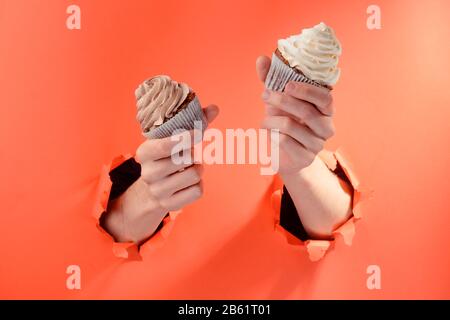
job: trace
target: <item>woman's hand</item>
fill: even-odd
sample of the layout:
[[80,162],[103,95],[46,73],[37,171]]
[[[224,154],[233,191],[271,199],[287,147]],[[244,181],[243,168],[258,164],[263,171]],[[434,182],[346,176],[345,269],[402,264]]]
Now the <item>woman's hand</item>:
[[[266,107],[266,116],[263,122],[263,127],[269,129],[279,129],[280,133],[279,150],[279,168],[280,175],[294,203],[303,226],[310,236],[317,239],[330,239],[334,230],[350,218],[352,214],[351,202],[352,198],[352,190],[349,184],[333,173],[317,155],[323,149],[325,141],[334,135],[333,115],[334,111],[331,94],[329,90],[298,82],[289,82],[284,92],[264,91],[263,97]],[[257,61],[257,72],[260,80],[264,82],[271,63],[269,57],[260,57]]]
[[[329,90],[304,83],[295,82],[291,82],[286,85],[284,92],[279,92],[271,91],[267,89],[263,92],[262,97],[266,107],[266,115],[262,123],[262,127],[266,129],[278,129],[280,133],[279,140],[280,159],[279,172],[283,174],[295,173],[308,166],[312,163],[318,153],[323,149],[325,141],[334,135],[334,127],[332,118],[334,111],[331,94]],[[266,57],[260,57],[257,61],[257,72],[260,79],[264,81],[270,66],[270,59]]]
[[[138,147],[136,154],[136,159],[141,165],[141,177],[121,196],[110,203],[109,209],[104,220],[104,228],[119,242],[131,241],[139,244],[153,234],[168,212],[179,210],[200,198],[203,192],[202,178],[203,168],[202,164],[187,163],[183,162],[178,165],[172,158],[173,153],[181,150],[175,150],[174,146],[180,146],[179,139],[168,138],[147,140]],[[218,108],[213,105],[203,109],[209,124],[218,114]],[[193,131],[186,131],[180,134],[191,140],[190,148],[182,152],[192,152],[194,144],[194,138]]]

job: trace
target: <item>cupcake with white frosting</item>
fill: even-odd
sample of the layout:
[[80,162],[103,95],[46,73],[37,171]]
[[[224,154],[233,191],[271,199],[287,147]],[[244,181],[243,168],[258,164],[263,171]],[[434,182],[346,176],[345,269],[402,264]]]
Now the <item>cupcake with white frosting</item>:
[[162,138],[170,136],[177,130],[187,130],[198,129],[204,131],[207,125],[200,103],[196,95],[188,85],[184,83],[179,83],[173,80],[169,76],[163,75],[159,75],[146,80],[136,89],[135,94],[137,102],[137,119],[140,124],[143,135],[148,138]]
[[327,88],[331,90],[333,85],[337,84],[340,74],[340,70],[338,66],[339,57],[342,53],[342,49],[333,29],[322,22],[313,27],[302,30],[301,34],[278,40],[278,46],[272,57],[271,67],[266,78],[265,86],[269,89],[279,91],[283,91],[286,84],[290,81],[304,82],[321,87]]

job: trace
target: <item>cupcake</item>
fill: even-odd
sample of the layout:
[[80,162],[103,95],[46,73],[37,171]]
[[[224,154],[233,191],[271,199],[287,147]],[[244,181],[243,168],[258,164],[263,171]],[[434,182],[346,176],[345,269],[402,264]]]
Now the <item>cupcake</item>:
[[291,81],[305,82],[319,87],[323,87],[331,90],[333,85],[337,84],[340,74],[340,70],[337,65],[340,56],[342,52],[341,46],[333,30],[322,22],[313,27],[302,30],[301,34],[278,40],[278,46],[272,56],[271,66],[267,75],[265,84],[268,89],[279,91],[283,91],[286,84]]
[[188,85],[184,83],[179,83],[173,80],[169,76],[163,75],[159,75],[146,80],[136,89],[135,94],[137,102],[137,119],[140,124],[143,135],[147,138],[162,138],[170,136],[177,130],[183,130],[199,129],[205,131],[207,124],[200,103],[196,95]]

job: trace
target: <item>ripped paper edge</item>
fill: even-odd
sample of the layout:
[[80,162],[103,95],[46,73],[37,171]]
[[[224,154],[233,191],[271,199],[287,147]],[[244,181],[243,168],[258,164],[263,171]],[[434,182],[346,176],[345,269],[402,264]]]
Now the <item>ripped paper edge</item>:
[[133,157],[130,153],[113,158],[111,162],[102,166],[98,183],[96,196],[92,215],[96,222],[97,229],[112,242],[112,251],[114,255],[119,258],[131,260],[142,260],[141,249],[151,247],[157,248],[161,247],[165,239],[169,236],[176,218],[181,212],[181,210],[177,211],[169,212],[168,216],[163,220],[163,225],[161,229],[153,235],[145,242],[139,246],[132,242],[116,242],[114,238],[101,226],[100,221],[101,216],[107,211],[109,197],[112,185],[109,173],[124,162]]
[[273,186],[273,191],[271,197],[271,204],[275,214],[275,230],[281,233],[289,244],[305,247],[310,260],[314,262],[321,260],[330,249],[334,248],[337,242],[341,242],[351,247],[356,230],[355,223],[362,218],[361,206],[361,202],[371,197],[371,192],[367,190],[362,190],[360,183],[350,164],[343,154],[342,148],[333,152],[324,150],[319,153],[319,156],[329,169],[334,172],[340,166],[352,187],[353,191],[352,200],[352,211],[353,215],[333,232],[333,240],[312,240],[303,241],[293,235],[280,225],[280,212],[283,184],[279,177],[275,175]]

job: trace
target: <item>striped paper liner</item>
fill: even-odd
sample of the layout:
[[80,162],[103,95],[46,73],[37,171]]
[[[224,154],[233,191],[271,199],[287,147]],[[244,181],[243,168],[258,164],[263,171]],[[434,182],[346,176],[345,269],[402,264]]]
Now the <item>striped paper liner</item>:
[[[165,122],[161,125],[153,129],[148,132],[142,133],[146,138],[155,139],[164,138],[172,135],[174,131],[183,129],[187,130],[198,129],[205,130],[207,126],[207,122],[197,96],[195,96],[193,100],[184,108],[180,111],[174,116]],[[198,126],[201,121],[201,128]]]
[[283,91],[287,83],[291,81],[302,82],[314,85],[318,87],[326,87],[313,80],[312,80],[301,74],[297,71],[283,62],[275,53],[273,53],[271,65],[268,73],[266,79],[265,84],[266,88],[275,91]]

